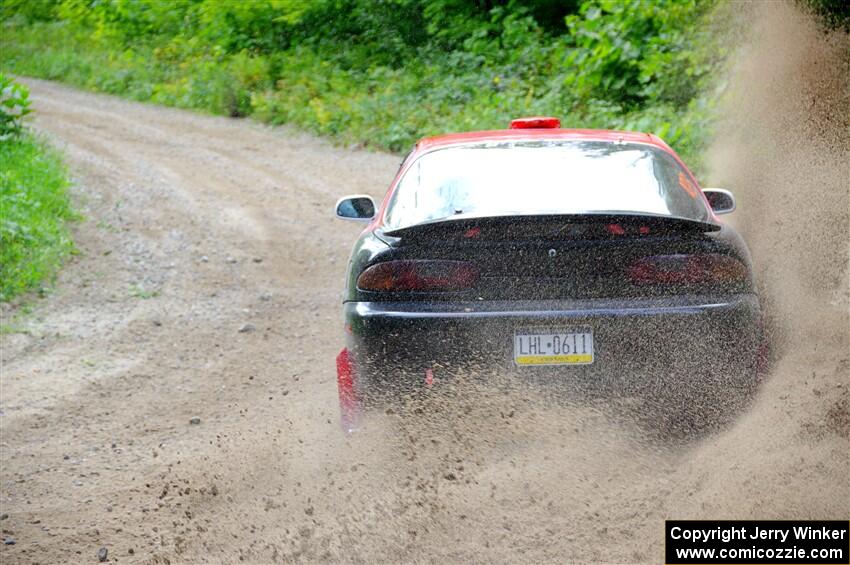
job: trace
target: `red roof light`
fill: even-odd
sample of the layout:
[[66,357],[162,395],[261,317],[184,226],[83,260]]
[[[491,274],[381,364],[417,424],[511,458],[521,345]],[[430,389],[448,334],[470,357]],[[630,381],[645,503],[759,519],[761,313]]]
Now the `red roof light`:
[[538,117],[531,117],[515,119],[510,122],[510,129],[556,129],[561,127],[560,118],[552,117],[536,116]]

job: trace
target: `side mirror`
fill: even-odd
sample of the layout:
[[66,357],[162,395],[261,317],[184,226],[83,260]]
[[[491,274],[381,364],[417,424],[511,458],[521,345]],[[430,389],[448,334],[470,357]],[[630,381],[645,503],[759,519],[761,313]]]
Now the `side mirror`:
[[338,218],[350,220],[368,222],[374,218],[376,209],[374,201],[370,196],[364,195],[355,195],[340,199],[336,205],[335,213]]
[[736,203],[733,194],[728,190],[716,188],[705,188],[703,191],[714,213],[719,215],[731,213],[736,209]]

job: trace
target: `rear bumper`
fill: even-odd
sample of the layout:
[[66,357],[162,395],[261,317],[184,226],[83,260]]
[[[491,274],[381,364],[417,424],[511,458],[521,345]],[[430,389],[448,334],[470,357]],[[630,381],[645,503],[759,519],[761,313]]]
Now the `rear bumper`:
[[[722,296],[682,296],[620,300],[600,299],[557,301],[486,301],[462,303],[436,302],[348,302],[344,306],[349,348],[356,364],[367,371],[371,367],[404,369],[393,374],[413,373],[420,374],[430,367],[437,374],[463,370],[488,368],[507,369],[530,378],[555,372],[575,376],[570,380],[623,385],[642,380],[671,376],[678,378],[695,374],[721,379],[744,373],[754,375],[761,337],[761,315],[758,298],[754,293]],[[589,365],[529,366],[517,367],[514,363],[514,333],[517,329],[542,326],[562,329],[590,327],[594,340],[594,362]]]

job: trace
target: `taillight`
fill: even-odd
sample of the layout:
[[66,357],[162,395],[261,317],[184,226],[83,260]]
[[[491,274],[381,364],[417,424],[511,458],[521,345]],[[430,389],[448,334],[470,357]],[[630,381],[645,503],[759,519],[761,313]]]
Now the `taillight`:
[[474,265],[461,261],[439,260],[396,260],[375,264],[365,270],[358,278],[357,287],[362,290],[392,292],[415,291],[457,291],[473,287],[479,278],[479,271]]
[[630,265],[628,271],[628,275],[631,281],[636,284],[691,284],[743,282],[747,277],[747,267],[735,258],[725,255],[713,253],[708,254],[682,254],[660,255],[641,258]]

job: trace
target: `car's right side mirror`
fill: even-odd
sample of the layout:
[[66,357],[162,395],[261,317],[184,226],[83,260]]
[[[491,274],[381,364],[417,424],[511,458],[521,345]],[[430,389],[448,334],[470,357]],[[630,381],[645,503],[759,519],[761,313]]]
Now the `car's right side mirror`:
[[337,203],[335,211],[337,217],[349,220],[368,222],[374,218],[376,210],[375,204],[372,198],[367,195],[355,195],[340,199]]
[[736,209],[736,204],[734,196],[730,191],[718,188],[705,188],[703,191],[714,213],[719,215],[731,213]]

